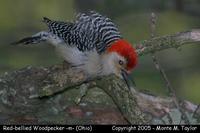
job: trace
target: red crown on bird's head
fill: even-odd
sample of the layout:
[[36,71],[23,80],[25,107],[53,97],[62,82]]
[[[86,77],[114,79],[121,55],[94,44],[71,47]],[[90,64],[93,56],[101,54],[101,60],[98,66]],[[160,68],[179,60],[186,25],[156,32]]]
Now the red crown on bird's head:
[[131,44],[126,41],[122,39],[118,39],[120,40],[116,40],[108,49],[108,52],[115,52],[119,54],[124,57],[127,61],[127,66],[126,68],[128,72],[129,70],[129,72],[136,66],[137,62],[137,56],[136,51],[132,46]]

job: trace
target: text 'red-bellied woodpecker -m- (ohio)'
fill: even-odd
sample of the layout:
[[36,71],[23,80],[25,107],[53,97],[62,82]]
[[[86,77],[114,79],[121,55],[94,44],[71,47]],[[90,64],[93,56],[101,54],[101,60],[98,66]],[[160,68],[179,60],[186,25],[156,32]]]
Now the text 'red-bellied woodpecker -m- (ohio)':
[[112,21],[112,20],[98,13],[94,12],[90,12],[86,14],[82,13],[78,14],[74,22],[69,22],[53,21],[45,17],[43,21],[48,25],[48,31],[42,31],[30,37],[27,37],[18,41],[12,44],[21,44],[19,43],[28,44],[34,44],[39,43],[43,41],[47,41],[51,43],[57,50],[64,60],[72,65],[76,68],[84,72],[89,78],[98,76],[114,74],[123,79],[127,82],[127,76],[136,65],[137,63],[137,55],[135,49],[127,41],[123,39],[116,25]]

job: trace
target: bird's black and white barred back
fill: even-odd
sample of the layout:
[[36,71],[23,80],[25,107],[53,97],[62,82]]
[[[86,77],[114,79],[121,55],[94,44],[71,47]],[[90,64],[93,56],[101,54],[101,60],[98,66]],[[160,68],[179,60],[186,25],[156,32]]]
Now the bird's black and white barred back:
[[[96,48],[97,52],[99,53],[103,52],[107,48],[110,43],[118,39],[120,39],[122,38],[120,33],[116,25],[110,19],[95,12],[90,12],[87,14],[83,14],[83,13],[78,15],[74,27],[75,27],[74,31],[77,32],[79,32],[81,41],[80,47],[79,49],[89,50],[95,48]],[[86,44],[86,46],[82,45],[85,44]]]
[[41,41],[45,41],[48,40],[52,42],[53,40],[53,44],[59,43],[63,41],[67,45],[74,47],[77,47],[80,51],[84,52],[85,51],[95,50],[99,53],[100,53],[104,52],[111,42],[122,38],[120,33],[116,25],[110,19],[95,12],[90,12],[86,14],[85,13],[81,13],[77,15],[75,22],[68,22],[54,21],[44,17],[43,22],[45,22],[47,25],[49,29],[46,33],[46,31],[40,32],[30,37],[25,38],[17,42],[14,44],[25,43],[23,44],[40,43]]

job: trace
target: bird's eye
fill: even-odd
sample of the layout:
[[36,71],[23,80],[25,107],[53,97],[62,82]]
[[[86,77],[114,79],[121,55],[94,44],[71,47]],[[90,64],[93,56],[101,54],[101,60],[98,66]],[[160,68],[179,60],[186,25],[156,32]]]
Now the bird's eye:
[[119,65],[123,65],[125,63],[121,60],[119,60]]

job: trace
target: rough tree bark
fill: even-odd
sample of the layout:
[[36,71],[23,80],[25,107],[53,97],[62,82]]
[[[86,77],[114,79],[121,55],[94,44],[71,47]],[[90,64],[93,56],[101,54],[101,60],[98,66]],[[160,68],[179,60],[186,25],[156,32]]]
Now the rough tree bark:
[[[58,65],[47,67],[28,67],[12,72],[6,73],[0,76],[0,123],[9,124],[17,123],[26,124],[36,123],[41,124],[101,124],[175,124],[184,123],[179,112],[174,105],[173,100],[169,97],[163,98],[142,93],[133,89],[129,90],[124,82],[120,79],[112,75],[101,78],[96,78],[90,81],[86,81],[86,76],[81,72],[74,69],[65,63],[65,65]],[[172,35],[153,38],[149,40],[143,41],[136,46],[137,50],[138,56],[142,56],[154,52],[169,48],[177,48],[185,44],[200,42],[200,29],[196,29],[186,32],[182,32]],[[199,106],[187,101],[181,101],[181,106],[185,111],[191,123],[195,124],[199,123],[200,115],[200,111]]]

